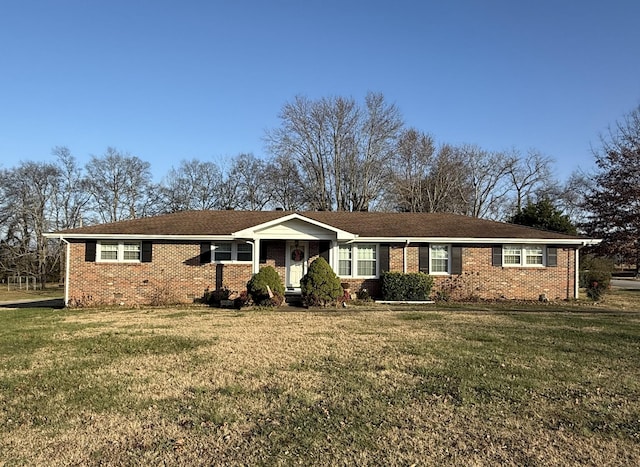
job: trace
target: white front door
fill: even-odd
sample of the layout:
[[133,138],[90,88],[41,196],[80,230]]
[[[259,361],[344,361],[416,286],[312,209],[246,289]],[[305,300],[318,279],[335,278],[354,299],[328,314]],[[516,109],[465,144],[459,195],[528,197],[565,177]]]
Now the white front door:
[[292,241],[287,242],[286,271],[286,289],[300,289],[300,280],[306,272],[308,248],[307,242]]

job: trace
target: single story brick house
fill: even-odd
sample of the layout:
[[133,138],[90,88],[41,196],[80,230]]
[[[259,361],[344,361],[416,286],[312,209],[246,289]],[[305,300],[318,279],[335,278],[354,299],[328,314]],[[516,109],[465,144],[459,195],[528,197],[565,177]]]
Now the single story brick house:
[[300,280],[316,257],[324,257],[353,293],[365,288],[372,297],[380,296],[380,276],[383,271],[424,272],[434,276],[434,290],[459,298],[516,299],[536,300],[543,294],[550,299],[566,299],[578,297],[579,250],[584,246],[598,244],[597,240],[534,229],[522,226],[443,213],[237,211],[222,211],[191,211],[85,227],[46,234],[50,238],[58,238],[66,243],[65,303],[70,306],[109,304],[135,305],[162,302],[187,303],[203,296],[205,290],[213,290],[225,287],[237,292],[245,290],[247,281],[263,266],[271,265],[279,272],[288,294],[300,294]]

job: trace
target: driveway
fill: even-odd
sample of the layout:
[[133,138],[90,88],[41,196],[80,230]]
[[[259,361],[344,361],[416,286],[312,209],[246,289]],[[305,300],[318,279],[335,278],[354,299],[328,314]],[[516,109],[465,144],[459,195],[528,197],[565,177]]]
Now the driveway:
[[612,279],[610,283],[612,287],[624,289],[635,290],[640,290],[640,281],[632,279]]

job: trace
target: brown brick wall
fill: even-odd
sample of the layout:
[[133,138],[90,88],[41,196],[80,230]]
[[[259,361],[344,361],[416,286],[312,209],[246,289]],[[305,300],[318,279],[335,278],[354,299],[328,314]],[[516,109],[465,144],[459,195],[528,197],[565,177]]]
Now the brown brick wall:
[[[479,298],[486,299],[497,299],[501,298],[512,299],[536,300],[544,293],[548,299],[565,299],[573,297],[575,277],[574,273],[575,257],[575,249],[571,248],[567,249],[558,248],[557,267],[544,267],[540,268],[532,267],[521,268],[517,267],[496,267],[492,265],[492,252],[490,244],[462,247],[462,274],[454,276],[434,276],[434,292],[441,291],[450,295],[455,299]],[[408,255],[409,262],[408,267],[409,272],[417,271],[418,262],[417,253],[417,247],[411,248],[416,252],[414,257],[413,252]]]
[[[221,285],[237,292],[244,290],[252,272],[252,264],[199,264],[200,246],[198,242],[188,243],[153,242],[153,261],[149,263],[121,263],[85,262],[85,246],[83,242],[73,242],[70,246],[69,295],[70,305],[126,304],[133,305],[156,303],[189,303],[202,296],[207,289],[212,290]],[[550,299],[564,299],[573,297],[574,279],[575,250],[558,248],[558,266],[545,268],[517,268],[492,266],[491,249],[489,245],[463,246],[462,254],[463,272],[460,276],[434,276],[434,291],[442,291],[456,298],[477,297],[487,299],[507,298],[537,300],[542,293]],[[394,271],[403,271],[405,250],[407,255],[407,272],[416,272],[418,268],[418,247],[411,245],[405,249],[403,245],[392,245],[390,249],[390,268]],[[285,275],[285,241],[271,241],[266,244],[267,262],[260,264],[274,266],[284,281]],[[375,279],[341,279],[342,282],[348,282],[353,293],[357,292],[363,288],[373,297],[380,297],[380,282]],[[310,257],[316,257],[318,253],[318,242],[309,242]]]
[[266,247],[267,260],[266,263],[261,264],[260,267],[266,266],[268,265],[274,267],[284,283],[286,275],[286,260],[285,256],[286,252],[286,241],[267,241],[262,247]]
[[70,245],[71,251],[69,277],[69,304],[78,306],[93,305],[110,305],[117,304],[134,305],[158,303],[190,303],[204,295],[205,290],[213,290],[220,285],[237,292],[246,289],[246,283],[251,276],[252,268],[251,264],[199,264],[200,243],[185,243],[153,242],[153,261],[149,263],[119,263],[85,262],[85,246],[83,242],[75,242]]

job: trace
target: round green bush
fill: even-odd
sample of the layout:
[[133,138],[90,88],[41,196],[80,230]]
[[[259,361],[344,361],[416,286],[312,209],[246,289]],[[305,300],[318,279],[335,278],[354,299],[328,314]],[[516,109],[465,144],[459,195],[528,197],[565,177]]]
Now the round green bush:
[[[265,266],[248,281],[247,286],[247,292],[255,304],[263,306],[279,306],[284,301],[284,286],[277,271],[271,266]],[[270,288],[272,296],[268,293]]]
[[338,277],[324,258],[319,257],[311,263],[307,272],[300,281],[302,296],[306,305],[311,306],[325,306],[330,303],[334,303],[339,297],[343,295],[343,290]]

